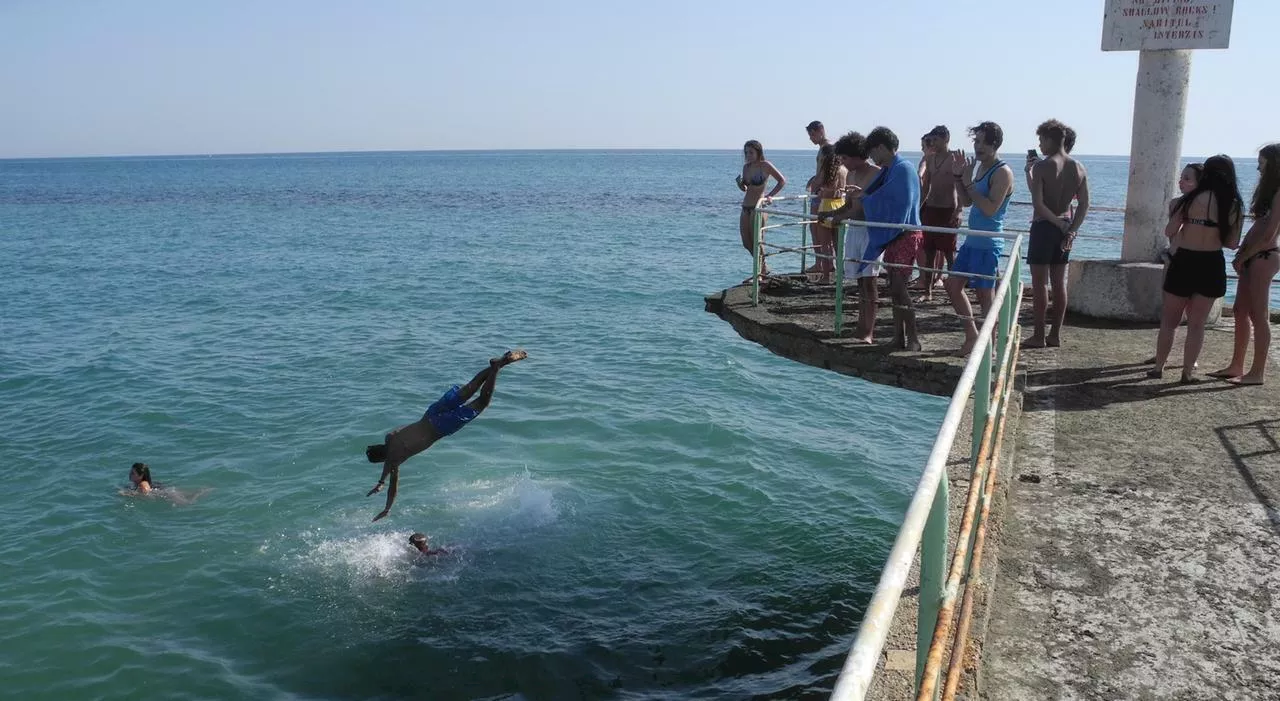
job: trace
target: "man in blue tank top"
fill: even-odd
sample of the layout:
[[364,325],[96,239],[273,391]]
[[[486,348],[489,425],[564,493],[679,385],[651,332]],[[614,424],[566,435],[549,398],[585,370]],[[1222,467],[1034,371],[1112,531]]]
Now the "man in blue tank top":
[[[1003,141],[1003,131],[997,123],[988,121],[971,128],[969,133],[973,140],[974,157],[966,159],[962,152],[953,158],[953,172],[961,184],[960,205],[970,205],[968,229],[999,234],[1003,232],[1004,221],[1014,184],[1013,170],[999,158],[998,151]],[[991,309],[1003,242],[1001,238],[969,234],[957,253],[951,273],[946,282],[947,292],[953,307],[964,323],[965,340],[958,354],[966,357],[979,339],[978,325],[965,290],[966,285],[973,287],[984,315]]]

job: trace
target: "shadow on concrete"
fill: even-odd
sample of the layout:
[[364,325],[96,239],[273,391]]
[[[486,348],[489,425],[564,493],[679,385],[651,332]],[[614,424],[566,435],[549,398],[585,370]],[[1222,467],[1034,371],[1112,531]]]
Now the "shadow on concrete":
[[[1065,327],[1112,330],[1126,330],[1159,329],[1159,323],[1112,320],[1088,317],[1069,312],[1065,317],[1064,321]],[[1024,292],[1023,306],[1020,310],[1019,322],[1027,331],[1033,327],[1034,316],[1032,308],[1032,293],[1029,285]]]
[[[1253,495],[1263,507],[1274,532],[1280,537],[1280,511],[1277,507],[1275,495],[1268,493],[1259,482],[1255,473],[1249,462],[1265,456],[1280,454],[1280,445],[1274,432],[1280,425],[1280,419],[1262,420],[1236,425],[1219,427],[1214,430],[1237,470]],[[1263,445],[1262,449],[1243,452],[1240,444],[1246,441],[1256,444],[1260,441]],[[1237,439],[1231,438],[1234,432]]]
[[1140,402],[1163,397],[1194,394],[1208,394],[1227,391],[1239,391],[1236,386],[1210,379],[1202,379],[1195,384],[1183,385],[1179,383],[1180,371],[1174,366],[1167,367],[1163,380],[1152,380],[1145,376],[1146,364],[1128,364],[1084,369],[1070,368],[1050,369],[1028,372],[1026,396],[1033,401],[1027,403],[1027,411],[1057,410],[1064,411],[1087,411],[1119,403]]

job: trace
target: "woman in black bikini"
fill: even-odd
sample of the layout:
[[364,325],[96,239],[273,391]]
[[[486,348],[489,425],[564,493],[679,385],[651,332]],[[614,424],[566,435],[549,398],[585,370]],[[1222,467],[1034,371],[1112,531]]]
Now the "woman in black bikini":
[[[1232,360],[1225,369],[1209,374],[1239,385],[1263,385],[1271,337],[1269,311],[1269,298],[1272,280],[1280,269],[1280,162],[1280,143],[1262,147],[1258,157],[1259,181],[1252,196],[1251,212],[1255,220],[1232,263],[1239,276],[1235,302],[1233,306],[1235,328]],[[1249,372],[1244,374],[1244,362],[1252,332],[1254,343],[1254,358]]]
[[1226,294],[1226,264],[1223,247],[1235,249],[1239,242],[1243,216],[1243,203],[1239,193],[1234,163],[1228,156],[1218,155],[1205,160],[1202,176],[1195,189],[1180,198],[1172,210],[1164,235],[1179,242],[1165,276],[1161,326],[1158,337],[1154,367],[1147,376],[1160,379],[1176,332],[1185,312],[1187,324],[1181,380],[1185,384],[1199,381],[1191,374],[1203,344],[1205,324],[1214,301]]
[[[762,145],[757,140],[749,140],[743,146],[744,162],[741,175],[736,178],[737,187],[745,193],[740,214],[740,234],[743,247],[749,252],[753,252],[753,220],[756,208],[768,205],[773,197],[785,187],[786,179],[769,161],[765,160]],[[777,182],[767,196],[764,193],[767,182],[771,176]],[[762,278],[768,274],[767,267],[762,259],[760,273]],[[761,228],[765,225],[768,215],[761,214]],[[742,284],[751,283],[753,278],[749,277]],[[764,235],[761,231],[760,244],[764,243]]]

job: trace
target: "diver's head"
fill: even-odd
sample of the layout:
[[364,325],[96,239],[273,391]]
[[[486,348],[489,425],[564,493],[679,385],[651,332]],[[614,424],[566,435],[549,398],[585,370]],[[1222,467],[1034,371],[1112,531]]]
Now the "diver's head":
[[135,486],[137,486],[144,481],[150,484],[152,480],[148,465],[140,462],[135,462],[132,466],[129,475],[130,482]]
[[367,446],[366,451],[367,460],[372,463],[380,463],[385,462],[387,453],[387,448],[385,443],[381,444]]
[[426,552],[428,549],[428,539],[426,535],[421,533],[413,533],[409,538],[409,543],[420,552]]

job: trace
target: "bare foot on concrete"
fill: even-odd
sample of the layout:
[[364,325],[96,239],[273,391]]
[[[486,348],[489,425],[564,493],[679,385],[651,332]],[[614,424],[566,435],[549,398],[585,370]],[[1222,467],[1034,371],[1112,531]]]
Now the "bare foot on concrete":
[[1045,347],[1060,347],[1060,337],[1055,333],[1051,333],[1045,340]]
[[1249,374],[1233,378],[1226,380],[1230,383],[1240,386],[1255,386],[1264,384],[1264,378],[1251,373]]
[[1033,335],[1022,343],[1022,347],[1027,348],[1045,348],[1045,337],[1038,335]]
[[1230,367],[1213,372],[1207,373],[1207,377],[1222,379],[1239,378],[1244,374],[1243,369],[1238,369]]

